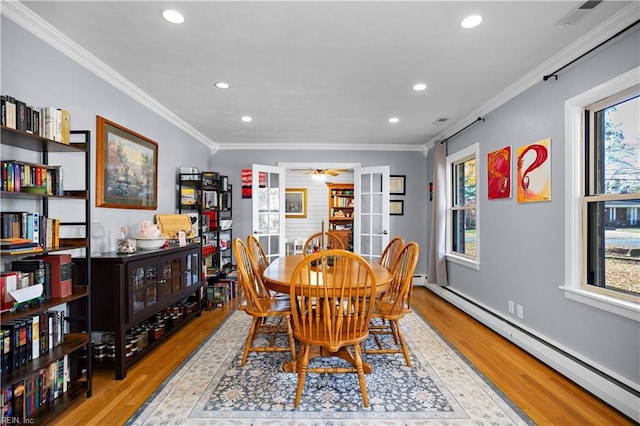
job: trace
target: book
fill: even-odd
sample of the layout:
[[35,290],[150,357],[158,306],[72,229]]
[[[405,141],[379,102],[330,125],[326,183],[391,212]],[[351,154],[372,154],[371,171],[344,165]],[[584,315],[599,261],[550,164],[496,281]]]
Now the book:
[[65,144],[70,144],[70,120],[71,120],[70,116],[70,112],[64,109],[59,109],[60,113],[61,130],[60,141]]
[[66,297],[72,294],[72,262],[70,254],[48,254],[34,257],[37,259],[41,259],[50,266],[50,279],[51,293],[46,296],[49,298],[61,298]]
[[24,380],[21,380],[13,385],[13,418],[17,419],[21,422],[25,419],[25,387]]
[[[11,371],[20,367],[20,323],[16,321],[4,321],[0,326],[0,328],[8,332],[9,340],[8,344],[9,356],[8,371]],[[6,338],[5,343],[6,345]]]
[[0,338],[2,342],[2,350],[1,354],[2,360],[2,367],[1,369],[2,373],[7,373],[10,369],[10,360],[11,340],[11,336],[9,331],[1,328],[0,333]]
[[39,358],[41,349],[40,346],[40,326],[39,328],[40,315],[35,315],[31,318],[32,320],[32,359]]
[[9,271],[4,273],[0,274],[0,286],[2,293],[2,302],[1,311],[7,311],[13,308],[15,302],[14,298],[10,294],[10,292],[18,289],[19,273],[14,271]]
[[0,249],[5,249],[20,248],[29,247],[33,245],[33,241],[27,238],[19,237],[9,237],[5,238],[0,238]]

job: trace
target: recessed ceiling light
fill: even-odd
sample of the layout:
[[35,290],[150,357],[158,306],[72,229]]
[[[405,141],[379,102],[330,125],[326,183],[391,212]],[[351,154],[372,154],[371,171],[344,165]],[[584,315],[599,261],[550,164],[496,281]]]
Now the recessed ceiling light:
[[413,90],[416,91],[422,91],[426,89],[427,87],[427,85],[423,83],[418,83],[413,86]]
[[252,120],[253,119],[249,116],[244,116],[240,119],[244,122],[251,122]]
[[230,87],[228,83],[223,82],[219,82],[215,84],[216,87],[220,89],[228,89]]
[[399,122],[399,118],[395,117],[389,118],[389,123],[397,123]]
[[162,14],[163,18],[172,23],[179,24],[183,23],[185,20],[184,16],[178,12],[174,10],[165,10]]
[[477,15],[473,15],[465,18],[460,24],[462,28],[468,29],[473,28],[477,26],[481,23],[483,19],[481,16]]

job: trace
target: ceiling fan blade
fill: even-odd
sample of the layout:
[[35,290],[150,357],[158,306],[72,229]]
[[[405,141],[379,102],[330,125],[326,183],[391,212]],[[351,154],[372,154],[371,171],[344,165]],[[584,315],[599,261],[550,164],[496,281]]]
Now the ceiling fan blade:
[[336,171],[331,169],[328,169],[324,171],[324,173],[333,176],[337,176],[340,174]]

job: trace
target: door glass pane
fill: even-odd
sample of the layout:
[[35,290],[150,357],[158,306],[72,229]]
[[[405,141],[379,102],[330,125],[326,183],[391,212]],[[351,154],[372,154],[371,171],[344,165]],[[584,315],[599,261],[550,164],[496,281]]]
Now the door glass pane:
[[259,219],[258,217],[259,233],[262,234],[267,234],[268,228],[268,214],[259,213]]
[[372,232],[372,228],[371,217],[372,216],[368,215],[366,216],[362,216],[361,219],[361,229],[360,231],[361,235],[370,235]]
[[383,195],[381,194],[376,194],[372,195],[372,197],[373,202],[372,203],[372,213],[377,214],[381,214],[383,210],[383,204],[382,206],[383,199]]
[[372,215],[371,218],[372,224],[371,229],[371,233],[375,235],[380,235],[384,232],[383,225],[383,220],[382,216],[378,214],[379,215]]
[[371,201],[372,199],[370,194],[367,194],[363,193],[361,197],[361,202],[362,200],[361,207],[361,213],[364,214],[370,214],[371,212]]
[[372,173],[372,191],[370,192],[381,193],[383,189],[383,178],[382,174],[378,173],[374,173],[373,175]]
[[280,241],[280,239],[279,235],[274,235],[269,238],[270,243],[269,246],[269,250],[266,254],[270,257],[269,258],[271,262],[273,260],[271,256],[275,255],[273,254],[278,254],[278,250]]
[[371,192],[371,188],[370,175],[363,174],[362,176],[361,174],[361,192],[362,194],[369,193]]
[[372,253],[370,244],[371,238],[367,235],[361,235],[360,242],[361,250],[360,248],[360,253],[362,256],[366,256]]
[[[382,235],[374,235],[371,240],[372,248],[371,254],[372,253],[382,253],[384,249],[383,244],[383,239]],[[379,256],[375,257],[379,259]]]

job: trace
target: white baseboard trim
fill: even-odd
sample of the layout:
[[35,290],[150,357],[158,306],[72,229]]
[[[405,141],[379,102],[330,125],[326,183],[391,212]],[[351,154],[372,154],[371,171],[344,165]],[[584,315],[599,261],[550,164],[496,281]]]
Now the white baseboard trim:
[[[592,368],[588,368],[552,345],[543,343],[539,339],[546,340],[541,336],[533,336],[525,332],[521,328],[512,325],[508,319],[501,319],[499,314],[491,313],[452,291],[430,283],[424,282],[423,286],[438,295],[521,348],[544,363],[565,376],[635,421],[640,423],[640,398],[633,393],[633,391],[617,385],[615,382],[608,380]],[[414,285],[419,285],[416,278],[414,276]]]

